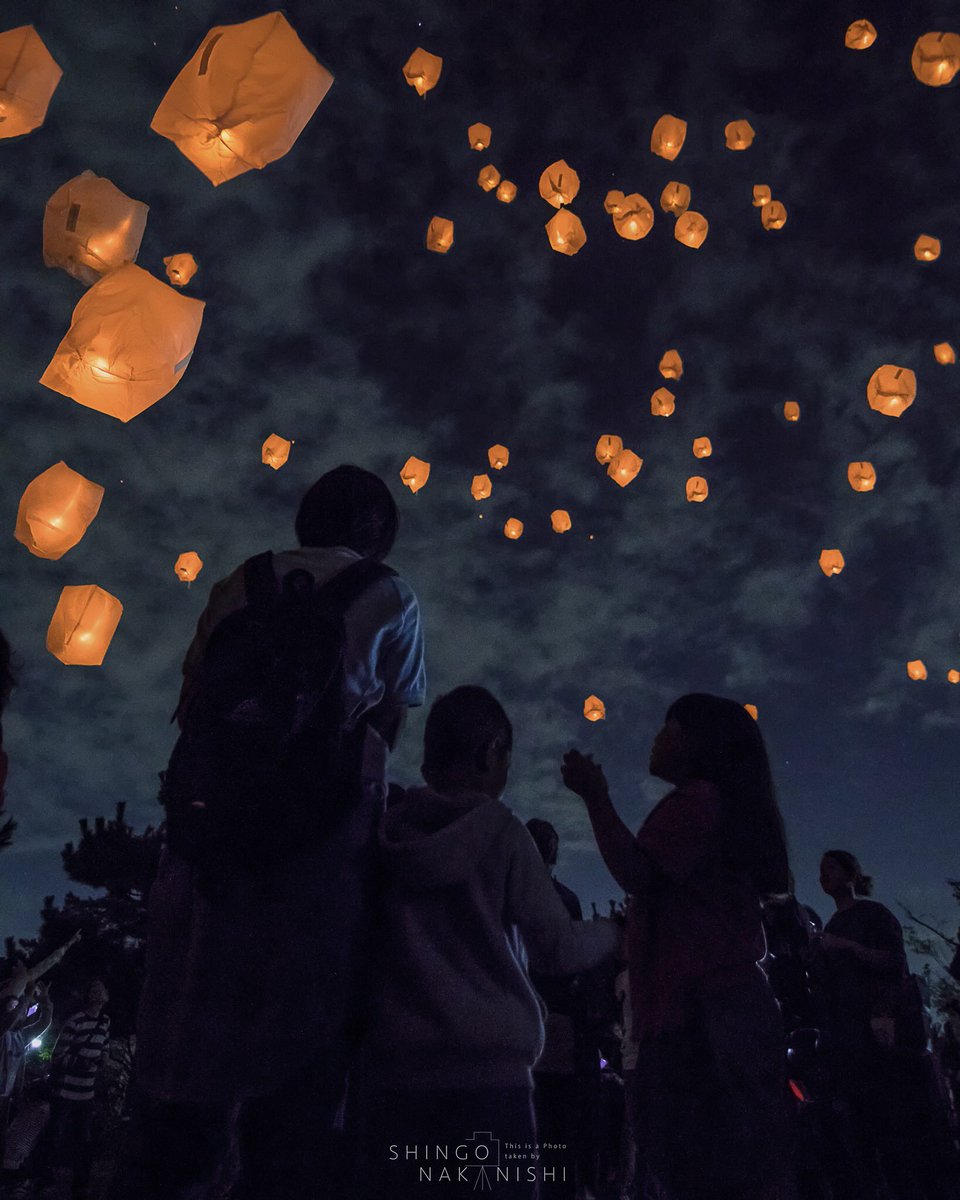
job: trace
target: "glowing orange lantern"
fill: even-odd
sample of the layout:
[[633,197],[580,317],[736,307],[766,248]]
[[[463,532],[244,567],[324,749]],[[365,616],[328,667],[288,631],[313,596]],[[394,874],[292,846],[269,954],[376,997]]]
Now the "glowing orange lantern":
[[471,148],[476,151],[482,151],[487,149],[491,143],[492,133],[490,126],[483,123],[474,123],[469,126],[468,131],[468,141]]
[[590,695],[584,702],[583,713],[586,719],[592,722],[604,720],[606,715],[604,702],[594,695]]
[[581,221],[573,212],[567,209],[561,209],[546,223],[545,228],[552,249],[567,256],[575,255],[580,250],[587,240],[586,234]]
[[694,457],[701,458],[711,457],[712,453],[712,445],[711,440],[707,437],[700,437],[694,440],[692,449]]
[[610,463],[623,449],[622,439],[616,435],[602,435],[598,440],[595,451],[595,456],[598,462],[605,465]]
[[685,491],[687,501],[698,503],[705,501],[709,494],[709,489],[708,484],[705,478],[698,476],[694,476],[687,479]]
[[923,84],[933,87],[945,86],[951,82],[960,67],[960,36],[952,32],[928,32],[920,37],[915,44],[911,59],[911,65],[916,78]]
[[414,456],[410,456],[401,470],[400,477],[403,484],[409,488],[412,493],[417,493],[427,482],[430,472],[430,464]]
[[60,267],[86,284],[93,284],[107,271],[136,259],[147,220],[148,206],[127,196],[110,181],[88,170],[61,186],[46,203],[43,225],[43,256],[46,267]]
[[941,246],[939,239],[926,235],[922,235],[917,238],[914,247],[914,255],[917,260],[927,262],[936,260],[940,256]]
[[541,174],[539,182],[539,195],[556,209],[571,203],[580,190],[580,180],[577,172],[561,159],[548,166]]
[[860,19],[852,22],[848,27],[845,33],[844,43],[847,48],[854,50],[865,50],[874,44],[877,36],[877,30],[870,21],[865,19]]
[[443,254],[447,253],[454,241],[454,225],[452,220],[434,215],[429,224],[426,235],[426,248],[431,251]]
[[933,348],[934,355],[937,362],[942,365],[950,365],[956,363],[956,355],[952,346],[949,342],[937,343]]
[[572,524],[570,516],[566,510],[554,510],[551,514],[551,525],[554,532],[559,533],[564,533],[570,531]]
[[688,210],[691,200],[691,190],[689,186],[682,183],[671,181],[664,188],[660,197],[660,206],[663,211],[678,217]]
[[484,499],[489,498],[492,493],[492,483],[488,474],[474,475],[471,486],[471,494],[476,501],[480,501]]
[[182,295],[132,263],[109,272],[90,288],[75,307],[70,327],[39,382],[83,405],[127,422],[153,404],[177,386],[191,358],[202,321],[204,302]]
[[848,467],[848,480],[853,490],[859,492],[868,492],[874,489],[877,477],[876,472],[872,464],[868,462],[851,462]]
[[508,448],[500,444],[495,444],[488,449],[488,460],[491,467],[498,470],[503,469],[509,462],[509,452]]
[[501,179],[500,171],[490,163],[479,171],[477,183],[485,191],[490,191],[497,187]]
[[619,486],[625,487],[636,477],[643,465],[643,460],[632,451],[628,449],[622,449],[609,463],[607,473]]
[[869,407],[886,415],[898,418],[915,400],[917,391],[915,374],[912,370],[889,364],[885,364],[877,369],[871,376],[867,385],[867,396]]
[[238,24],[214,26],[171,85],[152,118],[151,129],[172,141],[215,187],[252,169],[260,169],[287,154],[329,89],[334,77],[314,59],[282,13],[278,11]]
[[406,80],[418,93],[422,97],[436,86],[441,74],[443,62],[443,58],[418,47],[410,56],[403,68],[403,73]]
[[647,200],[639,193],[633,193],[624,198],[620,214],[613,215],[613,224],[618,235],[627,240],[639,240],[647,236],[654,223],[653,209]]
[[725,125],[725,142],[728,149],[736,151],[743,151],[750,147],[755,137],[755,131],[749,122],[745,120],[735,120]]
[[744,710],[756,721],[758,720],[758,707],[748,703],[743,705]]
[[960,683],[960,670],[954,669],[948,670],[947,676],[948,682],[952,684],[956,684]]
[[825,576],[829,577],[841,573],[845,565],[845,561],[840,549],[823,549],[819,558],[819,566]]
[[59,559],[80,541],[98,512],[105,489],[74,471],[61,461],[41,473],[28,484],[21,497],[16,520],[15,538],[37,557],[52,560]]
[[614,189],[607,192],[604,201],[604,208],[607,213],[615,217],[620,215],[623,210],[623,203],[626,197],[622,191]]
[[668,417],[674,413],[675,409],[675,395],[664,387],[660,387],[652,394],[650,403],[652,416]]
[[195,551],[183,553],[178,557],[174,566],[174,571],[178,578],[185,582],[193,582],[197,577],[203,566],[203,562]]
[[670,161],[674,160],[681,150],[685,140],[687,128],[687,123],[682,119],[665,113],[655,123],[651,136],[651,151],[655,154]]
[[757,184],[753,185],[752,194],[752,202],[754,207],[762,207],[771,201],[772,197],[770,186]]
[[29,133],[43,124],[50,100],[62,76],[62,71],[49,52],[33,26],[26,25],[4,31],[0,35],[0,138],[10,138]]
[[918,659],[910,661],[906,664],[907,674],[910,679],[916,681],[923,681],[927,679],[928,675],[926,667],[923,661]]
[[674,231],[675,239],[690,248],[699,248],[706,239],[709,227],[707,219],[701,214],[691,210],[688,210],[678,217]]
[[288,461],[293,442],[275,434],[270,434],[262,445],[262,463],[277,471]]
[[198,264],[191,253],[181,253],[163,258],[168,280],[173,286],[180,287],[186,286],[198,271]]
[[674,349],[669,349],[663,355],[659,363],[659,369],[660,373],[664,378],[676,380],[681,378],[683,373],[683,361],[678,351]]
[[496,195],[497,200],[505,204],[509,204],[513,202],[517,194],[517,188],[516,184],[508,180],[502,180],[497,188]]
[[523,522],[515,518],[509,518],[505,523],[503,532],[506,537],[513,540],[519,539],[522,535],[524,527]]
[[101,666],[122,615],[123,606],[117,598],[94,584],[63,587],[47,632],[46,647],[48,651],[66,665]]
[[772,199],[761,206],[761,221],[765,230],[779,230],[783,228],[787,220],[787,211],[783,203]]
[[785,401],[783,408],[783,414],[785,419],[790,422],[797,422],[800,417],[800,407],[798,402],[794,401]]

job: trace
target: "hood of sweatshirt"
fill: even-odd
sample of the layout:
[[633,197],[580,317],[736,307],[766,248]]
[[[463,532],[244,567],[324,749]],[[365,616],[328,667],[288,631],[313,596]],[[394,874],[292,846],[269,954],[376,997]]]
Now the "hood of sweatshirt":
[[478,793],[462,793],[455,796],[442,796],[427,788],[409,789],[404,799],[389,808],[380,826],[379,842],[382,855],[394,881],[413,891],[423,891],[460,882],[468,878],[491,845],[515,819],[511,811],[498,800]]

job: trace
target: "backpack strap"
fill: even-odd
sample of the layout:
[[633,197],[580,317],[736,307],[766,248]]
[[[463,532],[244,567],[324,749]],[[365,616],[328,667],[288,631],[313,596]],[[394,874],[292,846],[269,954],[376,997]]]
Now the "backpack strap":
[[274,572],[272,551],[266,551],[247,560],[244,564],[244,583],[247,606],[253,610],[261,612],[271,607],[278,597],[280,589]]
[[369,558],[363,558],[349,565],[320,587],[317,594],[322,601],[328,604],[342,617],[353,601],[379,580],[396,576],[397,572],[380,562]]

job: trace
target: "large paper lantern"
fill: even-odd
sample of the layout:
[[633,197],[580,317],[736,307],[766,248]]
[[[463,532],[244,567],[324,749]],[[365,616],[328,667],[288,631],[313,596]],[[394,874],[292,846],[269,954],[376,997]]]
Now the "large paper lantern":
[[617,189],[612,189],[607,192],[604,201],[604,208],[607,213],[615,217],[621,215],[623,208],[623,204],[626,198],[624,193]]
[[675,412],[675,395],[663,386],[654,391],[651,397],[650,404],[652,416],[668,417]]
[[665,212],[678,217],[688,210],[691,200],[691,190],[688,185],[671,180],[664,188],[660,197],[660,208]]
[[794,401],[786,401],[783,406],[783,414],[785,419],[789,422],[797,422],[800,417],[800,406],[798,402]]
[[761,208],[772,200],[771,188],[767,185],[757,184],[752,187],[752,200],[753,206]]
[[66,665],[101,666],[122,615],[123,606],[117,598],[94,584],[63,587],[47,632],[46,647],[48,651]]
[[480,501],[484,499],[489,498],[492,493],[492,483],[490,477],[485,474],[473,476],[471,487],[471,494],[476,501]]
[[750,147],[755,137],[755,131],[749,122],[745,120],[735,120],[725,125],[725,140],[726,148],[736,151],[743,151]]
[[490,126],[483,123],[474,123],[469,126],[468,131],[468,142],[471,148],[475,151],[483,151],[487,149],[491,143],[492,133]]
[[85,406],[127,422],[167,394],[180,381],[193,353],[202,320],[204,302],[182,295],[132,263],[109,272],[83,296],[74,310],[70,327],[39,382]]
[[709,489],[707,481],[704,477],[697,476],[693,476],[687,479],[685,487],[685,494],[688,502],[700,503],[706,500],[709,494]]
[[0,139],[16,137],[30,132],[43,124],[50,100],[62,76],[62,71],[49,52],[33,26],[27,25],[0,32]]
[[595,450],[595,456],[598,462],[605,465],[610,463],[623,449],[622,439],[616,435],[602,435],[598,440]]
[[891,364],[884,364],[871,375],[867,385],[867,396],[869,407],[885,415],[899,418],[906,409],[912,405],[917,391],[915,374],[912,370]]
[[939,239],[928,235],[920,235],[916,240],[914,247],[914,252],[915,258],[919,261],[928,262],[936,260],[940,256],[941,250],[941,244]]
[[915,44],[911,59],[911,65],[916,78],[923,84],[933,87],[945,86],[951,82],[960,67],[960,35],[953,32],[928,32],[920,37]]
[[182,287],[187,285],[197,272],[199,266],[191,253],[180,253],[163,258],[163,262],[168,280],[173,286]]
[[498,169],[490,163],[480,170],[477,181],[479,186],[485,191],[490,191],[497,187],[501,180],[501,175]]
[[643,465],[643,460],[631,450],[623,449],[609,462],[607,475],[623,488],[635,479]]
[[414,88],[422,98],[436,86],[442,72],[443,58],[418,47],[410,56],[403,68],[403,74],[408,84]]
[[868,492],[874,489],[877,477],[875,469],[870,462],[851,462],[848,467],[848,480],[852,489],[858,492]]
[[840,574],[843,570],[845,566],[845,560],[840,550],[835,548],[825,549],[821,551],[819,558],[819,566],[824,575],[828,577]]
[[633,193],[624,197],[619,214],[613,214],[614,228],[618,235],[626,240],[639,240],[647,236],[654,224],[654,212],[649,202],[640,193]]
[[195,551],[189,551],[179,555],[174,566],[174,572],[181,581],[189,583],[196,579],[203,566],[203,561]]
[[491,467],[498,470],[503,469],[509,462],[510,457],[508,448],[501,444],[494,444],[488,450],[488,460]]
[[28,484],[21,497],[16,520],[15,537],[35,556],[56,561],[80,541],[99,510],[104,492],[103,487],[87,479],[61,461],[41,473]]
[[761,205],[761,221],[764,229],[777,231],[783,228],[787,220],[787,211],[785,206],[781,201],[771,200]]
[[598,697],[594,695],[589,695],[584,702],[583,713],[585,718],[592,722],[604,720],[606,715],[604,702]]
[[568,511],[558,509],[551,512],[551,526],[554,532],[559,533],[569,532],[572,527],[572,522]]
[[693,455],[698,458],[705,458],[712,456],[712,445],[711,440],[707,437],[699,437],[694,440],[692,447]]
[[215,186],[253,169],[260,169],[287,154],[333,83],[333,76],[312,56],[281,12],[277,11],[242,23],[213,27],[171,85],[152,118],[151,129],[171,141]]
[[709,226],[707,219],[701,214],[692,210],[688,210],[679,216],[674,228],[674,238],[682,244],[692,248],[699,248],[707,237]]
[[674,160],[678,155],[684,143],[688,124],[682,119],[665,113],[655,123],[651,136],[651,151],[655,154],[670,161]]
[[928,673],[925,665],[923,661],[918,659],[910,661],[906,664],[906,668],[908,676],[911,680],[918,681],[925,681],[928,677]]
[[43,224],[43,258],[47,267],[60,267],[86,284],[94,284],[105,272],[136,259],[147,220],[148,206],[126,195],[110,181],[88,170],[59,187],[46,203]]
[[434,216],[429,223],[426,234],[426,248],[431,251],[444,254],[452,247],[454,240],[454,224],[452,220],[438,216]]
[[673,380],[677,380],[681,378],[683,373],[683,364],[682,357],[676,349],[668,349],[661,358],[658,367],[660,374],[665,378]]
[[876,40],[877,32],[873,24],[868,19],[859,19],[852,22],[845,31],[844,42],[846,48],[854,50],[864,50],[873,45]]
[[502,180],[497,187],[496,194],[497,200],[505,204],[510,204],[515,200],[517,193],[517,185],[511,181],[507,180]]
[[539,182],[539,195],[556,209],[571,203],[578,193],[580,188],[579,174],[562,159],[548,166],[541,174]]
[[267,437],[262,445],[261,461],[276,471],[287,463],[293,442],[274,433]]
[[573,212],[567,209],[561,209],[546,223],[545,228],[551,248],[560,253],[569,256],[577,254],[588,239],[581,221]]
[[523,522],[516,518],[509,518],[505,523],[503,531],[505,536],[509,539],[514,540],[519,539],[522,535],[524,527]]
[[410,456],[401,470],[400,477],[403,484],[409,488],[412,493],[417,493],[427,482],[430,472],[430,464],[414,456]]
[[953,365],[956,361],[956,355],[952,345],[948,342],[943,342],[935,345],[933,348],[934,355],[937,362],[942,365]]

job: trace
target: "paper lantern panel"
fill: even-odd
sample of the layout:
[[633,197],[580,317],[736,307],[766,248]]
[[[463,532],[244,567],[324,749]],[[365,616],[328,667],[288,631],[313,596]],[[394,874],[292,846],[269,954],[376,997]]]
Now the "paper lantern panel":
[[623,203],[625,199],[625,195],[621,190],[613,189],[607,192],[604,201],[604,211],[615,217],[620,215],[623,209]]
[[674,228],[674,238],[682,244],[692,248],[699,248],[706,239],[709,227],[707,219],[703,215],[692,210],[688,210],[679,216]]
[[953,32],[940,32],[934,31],[923,34],[916,42],[911,57],[911,66],[917,80],[926,86],[939,87],[949,85],[960,68],[960,35]]
[[501,444],[495,444],[488,449],[488,460],[491,467],[498,470],[503,469],[509,462],[510,457],[508,448]]
[[956,355],[952,345],[948,342],[943,342],[934,345],[933,350],[936,361],[942,365],[953,365],[956,361]]
[[906,667],[908,676],[911,680],[918,681],[925,681],[928,677],[927,669],[923,661],[918,659],[907,662]]
[[66,665],[101,666],[122,615],[123,606],[117,598],[94,584],[64,587],[49,626],[46,639],[46,649]]
[[579,174],[562,159],[548,166],[541,174],[538,187],[540,196],[551,205],[558,209],[571,203],[578,193],[580,188]]
[[480,501],[489,498],[492,493],[492,483],[490,478],[487,474],[474,475],[471,486],[471,494],[476,501]]
[[884,364],[871,375],[867,385],[867,397],[870,408],[889,416],[899,418],[906,409],[912,405],[917,391],[915,374],[912,370],[891,364]]
[[401,470],[400,475],[402,483],[409,488],[412,493],[416,493],[427,483],[430,473],[430,464],[414,456],[410,456]]
[[940,256],[941,250],[941,243],[939,239],[928,235],[920,235],[916,240],[914,247],[914,253],[915,257],[918,261],[927,262],[935,261]]
[[490,191],[496,188],[500,183],[501,179],[501,175],[498,169],[490,163],[479,171],[477,183],[485,191]]
[[47,49],[34,27],[27,25],[3,31],[0,35],[0,139],[16,137],[31,132],[43,124],[51,98],[62,76],[62,71]]
[[678,217],[688,210],[691,200],[691,190],[689,186],[680,182],[670,181],[664,188],[661,194],[660,201],[661,209],[665,212]]
[[752,191],[752,206],[761,208],[772,200],[771,188],[767,185],[758,184],[753,186]]
[[504,534],[508,539],[515,540],[519,539],[523,535],[524,526],[523,522],[516,518],[509,518],[504,525]]
[[196,579],[203,566],[203,561],[195,551],[181,553],[177,559],[174,568],[175,575],[182,581],[190,583]]
[[545,228],[551,248],[564,255],[571,256],[576,255],[588,239],[581,221],[573,212],[567,209],[561,209],[546,223]]
[[824,575],[828,577],[840,574],[843,570],[845,566],[845,560],[840,550],[835,548],[822,550],[819,559],[819,565]]
[[683,374],[683,364],[682,357],[676,349],[668,349],[663,355],[660,360],[658,367],[661,376],[667,379],[676,380],[680,379]]
[[864,50],[873,45],[876,40],[877,32],[873,24],[868,19],[859,19],[852,22],[848,27],[845,33],[844,42],[846,48],[854,50]]
[[660,417],[669,417],[675,412],[675,395],[664,387],[660,387],[652,394],[650,403],[652,415]]
[[606,715],[604,702],[598,697],[594,695],[590,695],[584,702],[583,711],[584,717],[589,721],[593,722],[604,720]]
[[786,401],[783,406],[783,414],[785,419],[789,422],[797,422],[800,417],[800,406],[798,402],[794,401]]
[[508,180],[502,180],[499,184],[496,191],[496,196],[497,200],[505,204],[510,204],[515,200],[517,193],[517,188],[516,184]]
[[616,435],[602,435],[598,440],[595,450],[595,456],[598,462],[605,465],[610,463],[623,449],[623,439]]
[[781,201],[771,200],[761,205],[761,221],[764,229],[775,231],[782,229],[787,222],[787,211],[785,206]]
[[429,224],[426,233],[426,248],[431,251],[442,254],[446,254],[454,243],[454,224],[452,220],[434,215]]
[[619,213],[613,215],[614,228],[618,235],[626,240],[641,240],[647,236],[654,224],[654,212],[648,201],[640,193],[634,193],[624,197]]
[[568,511],[558,509],[551,512],[551,526],[554,532],[562,534],[571,530],[572,526],[572,522]]
[[18,510],[14,537],[38,558],[57,560],[79,543],[98,512],[104,493],[103,487],[87,479],[61,461],[34,478],[23,492]]
[[293,442],[274,433],[266,438],[262,446],[261,457],[262,463],[277,471],[288,461]]
[[197,272],[199,266],[191,253],[180,253],[163,258],[167,278],[171,285],[178,287],[184,287],[190,282]]
[[492,133],[490,126],[483,123],[474,123],[469,126],[468,131],[468,141],[471,149],[475,151],[483,151],[487,149],[491,143]]
[[712,444],[710,438],[706,437],[700,437],[694,440],[692,448],[693,454],[696,458],[705,458],[712,456]]
[[862,493],[872,491],[876,485],[877,477],[875,469],[870,462],[851,462],[848,467],[848,481],[854,491]]
[[949,670],[947,674],[947,679],[950,684],[960,684],[960,670],[955,668]]
[[622,449],[609,463],[607,472],[608,476],[621,487],[625,487],[636,478],[643,465],[643,460],[630,449]]
[[418,47],[410,56],[403,68],[403,75],[409,85],[414,88],[421,97],[434,88],[438,82],[442,71],[443,58]]
[[136,259],[147,220],[148,206],[127,196],[108,179],[102,178],[87,170],[58,188],[46,204],[43,223],[43,256],[46,267],[59,267],[86,284],[93,284],[106,272]]
[[735,151],[743,151],[750,147],[755,137],[755,131],[749,121],[743,120],[735,120],[725,125],[725,140],[726,148]]
[[696,476],[688,478],[685,487],[685,491],[687,502],[701,503],[706,500],[709,494],[709,487],[707,481],[704,477]]
[[682,148],[685,140],[687,129],[687,123],[682,119],[665,113],[655,123],[651,136],[651,152],[669,161],[675,160]]

